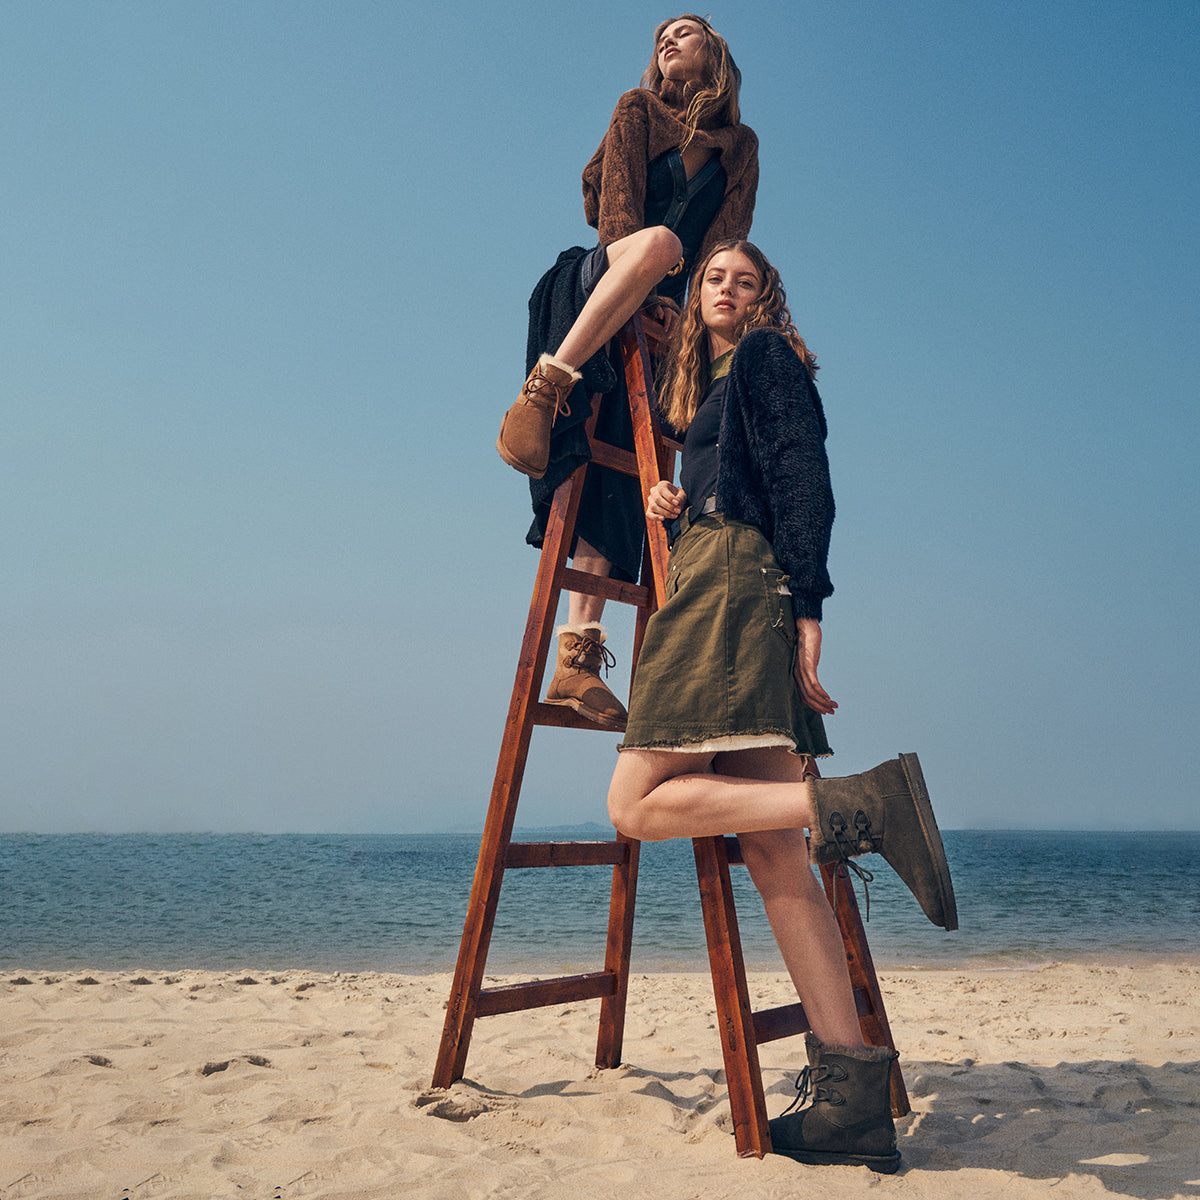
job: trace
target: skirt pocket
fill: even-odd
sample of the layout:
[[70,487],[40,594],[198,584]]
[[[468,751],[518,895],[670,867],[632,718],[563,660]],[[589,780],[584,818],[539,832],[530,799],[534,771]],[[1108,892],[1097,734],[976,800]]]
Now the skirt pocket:
[[796,633],[792,606],[789,576],[777,567],[765,566],[761,568],[764,602],[767,619],[772,628],[779,634],[790,647],[794,645]]

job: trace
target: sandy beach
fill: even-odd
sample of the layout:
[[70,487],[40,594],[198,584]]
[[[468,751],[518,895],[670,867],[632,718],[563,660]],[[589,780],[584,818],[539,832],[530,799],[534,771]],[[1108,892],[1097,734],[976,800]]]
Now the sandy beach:
[[[899,1123],[904,1166],[891,1178],[853,1167],[805,1168],[783,1158],[739,1159],[734,1153],[708,975],[640,975],[632,982],[623,1067],[601,1073],[592,1064],[597,1006],[587,1004],[484,1019],[477,1024],[464,1080],[446,1093],[428,1089],[450,976],[331,975],[302,971],[5,973],[0,982],[0,1199],[135,1200],[142,1197],[472,1200],[476,1197],[704,1198],[849,1197],[868,1187],[907,1197],[1127,1196],[1150,1200],[1200,1193],[1200,965],[1174,964],[1137,966],[1054,964],[1023,970],[891,970],[880,976],[914,1111]],[[762,1047],[765,1087],[772,1116],[788,1104],[804,1049],[799,1039]],[[784,1002],[791,994],[782,976],[753,975],[755,1006]]]

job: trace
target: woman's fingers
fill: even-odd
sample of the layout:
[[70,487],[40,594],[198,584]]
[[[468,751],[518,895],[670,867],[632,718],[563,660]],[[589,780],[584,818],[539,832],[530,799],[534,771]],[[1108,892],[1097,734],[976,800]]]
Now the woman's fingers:
[[820,683],[818,673],[821,651],[821,630],[818,622],[810,617],[797,620],[797,658],[794,674],[803,700],[812,709],[822,715],[832,715],[837,706]]
[[665,480],[661,480],[652,487],[648,495],[646,512],[649,517],[660,520],[670,520],[681,514],[686,498],[684,491]]

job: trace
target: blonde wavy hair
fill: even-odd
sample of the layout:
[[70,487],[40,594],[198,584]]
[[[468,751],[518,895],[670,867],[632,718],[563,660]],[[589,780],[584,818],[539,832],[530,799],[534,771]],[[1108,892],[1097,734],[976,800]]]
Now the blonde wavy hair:
[[741,75],[726,42],[703,17],[689,13],[661,22],[655,31],[651,60],[641,79],[641,86],[663,95],[665,81],[658,64],[658,43],[665,29],[679,21],[687,20],[698,25],[704,39],[706,58],[705,76],[689,99],[690,87],[683,92],[688,102],[684,122],[688,132],[679,150],[686,149],[699,128],[738,124],[740,120],[739,95]]
[[748,309],[746,319],[736,333],[737,342],[753,329],[766,328],[778,330],[786,339],[812,375],[818,370],[817,361],[792,321],[780,275],[757,246],[743,239],[727,239],[716,244],[708,253],[692,276],[679,333],[660,377],[659,407],[666,420],[681,436],[689,426],[709,386],[710,359],[708,333],[701,316],[700,294],[703,277],[715,256],[726,251],[736,251],[746,256],[758,271],[762,284],[762,291]]

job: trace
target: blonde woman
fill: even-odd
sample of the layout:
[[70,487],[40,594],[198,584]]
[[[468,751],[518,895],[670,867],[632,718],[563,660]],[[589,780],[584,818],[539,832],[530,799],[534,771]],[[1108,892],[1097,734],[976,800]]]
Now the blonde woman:
[[[583,426],[592,392],[606,393],[597,431],[604,440],[632,447],[623,382],[603,351],[610,339],[641,306],[664,336],[672,324],[694,262],[719,239],[745,236],[750,229],[758,178],[757,137],[739,118],[740,73],[725,42],[703,18],[689,14],[659,24],[641,87],[625,93],[618,102],[605,138],[583,172],[584,216],[598,231],[599,246],[565,251],[532,296],[526,384],[504,419],[496,446],[503,460],[530,477],[535,519],[527,540],[540,547],[554,490],[589,454]],[[621,474],[593,467],[588,470],[576,528],[573,566],[593,574],[635,579],[640,567],[643,523],[638,485]],[[557,668],[547,693],[548,702],[568,705],[593,721],[620,728],[626,711],[599,677],[600,665],[611,658],[604,647],[603,598],[571,593],[567,625],[559,630]]]

